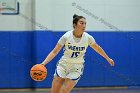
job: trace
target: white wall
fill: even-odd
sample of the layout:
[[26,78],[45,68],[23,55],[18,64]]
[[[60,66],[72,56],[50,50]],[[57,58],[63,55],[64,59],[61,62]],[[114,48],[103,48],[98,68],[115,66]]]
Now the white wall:
[[[110,30],[114,31],[119,30],[124,30],[128,31],[139,30],[140,32],[140,11],[139,13],[140,7],[140,0],[60,0],[36,0],[36,21],[40,23],[50,29],[59,31],[63,31],[67,30],[72,29],[72,17],[74,13],[85,16],[87,19],[87,30],[101,31],[105,30],[109,31]],[[38,30],[40,29],[37,25],[36,29]],[[112,25],[113,29],[111,29],[111,27]]]
[[34,12],[33,5],[34,7],[33,2],[35,0],[18,0],[20,4],[20,15],[1,15],[0,13],[0,31],[26,31],[24,30],[29,31],[33,29],[33,25],[31,21],[30,20],[32,17],[33,19],[33,10]]
[[52,23],[52,18],[51,20],[52,12],[54,11],[51,11],[52,9],[51,10],[52,6],[51,0],[43,0],[39,1],[41,0],[36,0],[35,5],[36,6],[35,9],[36,10],[35,14],[36,24],[37,22],[36,27],[36,29],[39,30],[44,30],[45,28],[45,27],[49,29],[51,29]]
[[[38,30],[43,30],[47,28],[51,30],[62,31],[64,31],[72,29],[72,17],[74,13],[85,16],[87,19],[87,30],[102,31],[107,30],[105,31],[124,30],[129,31],[136,30],[140,31],[140,11],[139,13],[140,7],[140,0],[60,0],[19,0],[20,4],[20,15],[0,15],[0,30],[3,31],[3,30],[8,31],[16,31],[23,31],[29,31],[34,29],[34,28]],[[35,21],[31,20],[35,19]]]

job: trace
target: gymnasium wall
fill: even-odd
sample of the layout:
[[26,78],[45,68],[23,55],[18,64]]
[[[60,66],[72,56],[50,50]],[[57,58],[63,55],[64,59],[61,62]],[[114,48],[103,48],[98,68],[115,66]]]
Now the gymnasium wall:
[[[87,20],[87,30],[90,31],[112,31],[116,31],[115,27],[122,31],[139,31],[140,29],[140,17],[139,19],[140,13],[138,12],[140,8],[140,1],[138,0],[119,0],[115,1],[109,0],[81,0],[83,1],[77,0],[64,0],[61,2],[58,0],[42,0],[42,2],[39,1],[41,0],[36,0],[36,21],[47,27],[49,29],[57,31],[66,31],[72,29],[72,16],[75,14],[77,14],[85,16]],[[114,29],[110,29],[112,28],[108,26],[110,25],[115,26]],[[37,26],[35,27],[39,30],[43,30]]]
[[[19,0],[20,8],[19,7],[20,13],[19,15],[1,15],[0,13],[0,30],[9,31],[30,31],[34,29],[34,24],[31,23],[31,21],[35,19],[34,16],[35,16],[34,13],[35,9],[34,11],[35,4],[34,0]],[[1,8],[1,4],[0,6]]]
[[20,0],[20,15],[0,15],[0,69],[1,73],[0,78],[0,88],[42,88],[51,87],[51,83],[55,69],[55,66],[57,62],[62,55],[63,51],[62,51],[46,66],[48,70],[48,75],[46,79],[42,82],[36,82],[31,79],[29,73],[30,68],[35,64],[42,62],[50,51],[52,50],[60,37],[68,30],[72,30],[72,17],[74,13],[85,16],[87,20],[87,31],[94,37],[96,41],[106,52],[110,57],[114,59],[116,66],[114,67],[110,67],[106,60],[89,47],[86,54],[85,59],[86,60],[85,65],[84,73],[82,77],[76,86],[78,87],[113,86],[135,86],[133,87],[140,86],[140,72],[139,68],[140,64],[139,54],[140,50],[140,42],[139,44],[140,36],[140,14],[138,11],[140,8],[140,2],[137,0],[120,0],[116,1],[106,0],[83,0],[79,2],[79,0],[65,0],[61,2],[57,0]]

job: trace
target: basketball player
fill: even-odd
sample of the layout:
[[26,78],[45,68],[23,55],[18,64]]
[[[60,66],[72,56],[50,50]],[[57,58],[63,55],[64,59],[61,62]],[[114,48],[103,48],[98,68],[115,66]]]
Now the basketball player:
[[56,72],[55,70],[54,78],[52,84],[52,93],[70,93],[70,92],[74,87],[80,78],[83,72],[84,64],[84,57],[86,50],[88,46],[88,45],[93,48],[93,49],[107,60],[111,66],[114,66],[114,61],[108,57],[106,53],[104,51],[95,41],[93,37],[86,32],[85,33],[86,23],[86,18],[82,16],[74,15],[73,18],[73,30],[66,32],[59,40],[56,46],[55,47],[49,54],[46,58],[41,64],[45,65],[51,61],[59,52],[62,48],[63,46],[64,48],[64,53],[60,60],[59,61],[57,65]]

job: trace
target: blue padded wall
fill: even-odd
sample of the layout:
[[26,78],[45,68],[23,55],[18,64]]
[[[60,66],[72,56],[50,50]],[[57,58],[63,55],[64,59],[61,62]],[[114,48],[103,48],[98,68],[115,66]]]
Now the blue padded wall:
[[[35,64],[40,63],[44,60],[47,55],[55,46],[55,45],[60,37],[65,33],[63,32],[41,31],[18,31],[9,31],[3,32],[5,31],[0,31],[0,69],[1,73],[0,78],[0,88],[44,88],[51,87],[51,83],[53,78],[53,74],[55,70],[56,66],[55,66],[57,62],[62,55],[64,51],[60,51],[60,53],[46,66],[48,70],[48,75],[46,79],[42,82],[36,82],[31,79],[30,76],[29,71],[30,73],[30,68]],[[140,60],[139,56],[140,50],[140,32],[108,32],[102,31],[104,32],[89,32],[95,39],[98,44],[103,48],[110,57],[114,59],[116,65],[115,67],[111,67],[103,57],[102,57],[89,47],[86,54],[85,58],[86,58],[84,73],[82,77],[76,86],[79,87],[105,86],[139,86],[140,84]]]

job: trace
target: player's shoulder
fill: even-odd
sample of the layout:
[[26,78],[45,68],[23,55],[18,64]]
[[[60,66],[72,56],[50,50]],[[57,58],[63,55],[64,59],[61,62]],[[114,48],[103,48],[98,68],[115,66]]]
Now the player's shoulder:
[[88,37],[92,37],[89,33],[85,32],[84,31],[84,35]]
[[65,32],[64,36],[68,37],[68,35],[69,37],[72,32],[72,30],[68,30],[70,31]]
[[72,33],[73,30],[69,30],[68,32],[67,30],[65,34],[69,34]]
[[94,43],[95,43],[95,40],[93,36],[86,32],[84,32],[86,37],[88,38],[89,44]]

